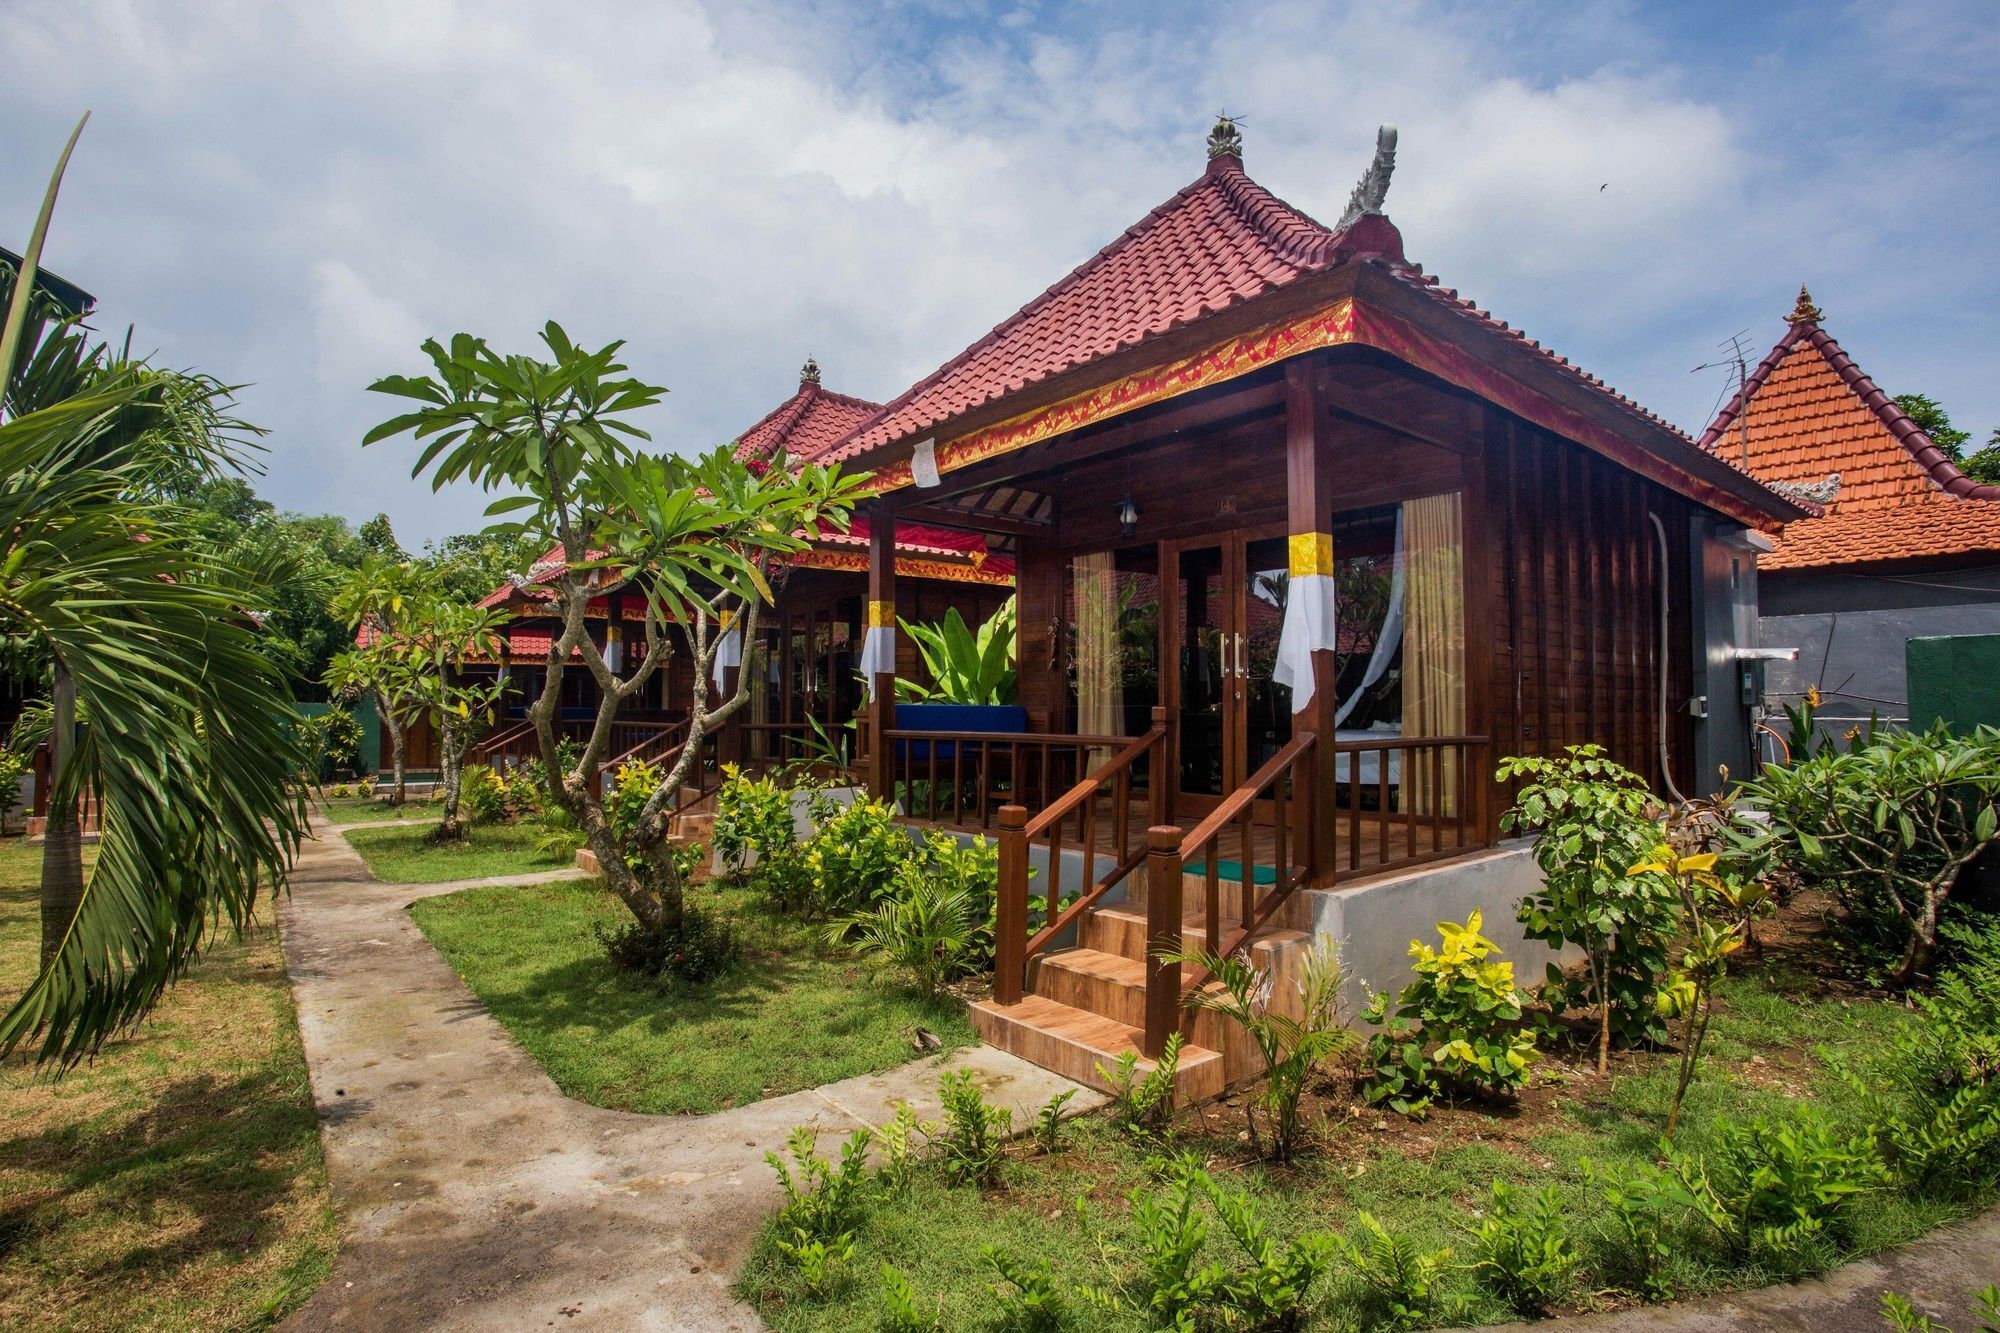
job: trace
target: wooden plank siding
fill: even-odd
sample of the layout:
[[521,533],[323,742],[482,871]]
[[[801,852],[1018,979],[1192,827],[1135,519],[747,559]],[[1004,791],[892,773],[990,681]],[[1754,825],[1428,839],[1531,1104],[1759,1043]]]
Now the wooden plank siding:
[[[1692,671],[1688,536],[1691,502],[1569,442],[1489,408],[1484,465],[1492,537],[1484,590],[1491,604],[1489,693],[1494,756],[1556,753],[1570,744],[1597,743],[1660,789],[1657,725],[1658,558],[1650,513],[1658,515],[1667,532],[1669,578],[1668,749],[1676,783],[1701,785],[1684,767],[1691,749],[1691,725],[1684,706]],[[1512,795],[1501,792],[1496,813]]]

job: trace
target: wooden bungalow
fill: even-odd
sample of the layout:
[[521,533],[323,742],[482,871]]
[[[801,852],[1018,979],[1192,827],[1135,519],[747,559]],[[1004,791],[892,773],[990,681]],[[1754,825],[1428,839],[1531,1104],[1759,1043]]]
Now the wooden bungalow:
[[[1747,745],[1733,674],[1727,571],[1755,560],[1747,534],[1811,512],[1446,288],[1410,261],[1382,206],[1395,156],[1391,129],[1337,224],[1322,226],[1246,176],[1237,128],[1225,120],[1210,133],[1205,171],[1101,251],[815,458],[870,471],[865,780],[916,822],[998,835],[1001,869],[995,996],[975,1013],[988,1040],[1088,1082],[1095,1063],[1136,1047],[1150,1058],[1184,1025],[1183,1083],[1200,1093],[1249,1070],[1250,1057],[1180,1005],[1204,975],[1161,958],[1186,944],[1250,949],[1281,969],[1317,930],[1385,945],[1392,959],[1440,913],[1427,888],[1454,865],[1491,858],[1508,793],[1492,780],[1497,757],[1595,742],[1663,788],[1707,789],[1719,726]],[[897,545],[913,525],[1006,538],[1018,560],[1020,681],[1028,734],[899,728],[893,699],[894,623],[912,604]],[[1373,913],[1402,902],[1421,924]],[[1512,918],[1511,903],[1488,903],[1488,922]]]
[[[870,529],[864,517],[848,533],[828,534],[809,549],[786,557],[772,573],[776,603],[762,612],[750,706],[714,738],[717,757],[758,762],[796,755],[813,722],[841,735],[862,704],[858,658],[869,565]],[[1006,540],[960,530],[905,525],[897,536],[895,566],[906,587],[903,615],[913,622],[937,620],[952,608],[976,625],[1013,594],[1014,562]],[[540,691],[547,655],[561,625],[547,613],[549,576],[559,568],[560,551],[551,551],[529,571],[492,592],[480,605],[508,612],[506,669],[515,684],[499,726],[475,750],[475,759],[501,763],[533,752],[535,743],[524,710]],[[808,357],[795,392],[738,437],[736,456],[753,469],[823,450],[844,439],[882,408],[880,404],[824,389],[819,366]],[[661,758],[685,733],[693,692],[691,653],[681,652],[653,679],[638,704],[622,713],[611,766],[627,757]],[[613,596],[590,605],[591,632],[601,647],[640,641],[638,599]],[[565,672],[562,716],[581,735],[594,717],[599,694],[587,671]],[[914,646],[904,645],[897,671],[911,679],[922,675]],[[723,671],[722,685],[733,690],[740,666]]]

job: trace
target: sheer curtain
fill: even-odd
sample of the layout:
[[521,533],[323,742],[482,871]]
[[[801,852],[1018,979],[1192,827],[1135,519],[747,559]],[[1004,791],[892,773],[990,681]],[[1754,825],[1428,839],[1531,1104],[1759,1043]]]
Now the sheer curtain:
[[1123,730],[1123,691],[1118,632],[1118,588],[1113,553],[1108,551],[1075,557],[1072,564],[1075,636],[1076,728],[1083,735],[1120,735]]
[[1383,622],[1362,680],[1336,710],[1335,727],[1341,726],[1367,693],[1386,673],[1395,657],[1403,633],[1404,563],[1404,515],[1399,508],[1396,521],[1391,569],[1391,585]]
[[[1407,501],[1402,507],[1406,570],[1404,581],[1403,734],[1407,739],[1463,734],[1465,719],[1465,630],[1460,495],[1454,493]],[[1448,817],[1456,814],[1458,798],[1456,765],[1447,761],[1436,774],[1437,808],[1432,808],[1433,768],[1438,766],[1437,755],[1416,749],[1405,756],[1403,797],[1405,808],[1422,815]]]

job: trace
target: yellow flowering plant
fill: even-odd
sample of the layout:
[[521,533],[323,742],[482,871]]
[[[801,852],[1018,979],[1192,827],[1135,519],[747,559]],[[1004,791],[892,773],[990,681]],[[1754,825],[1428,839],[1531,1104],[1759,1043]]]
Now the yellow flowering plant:
[[1406,1114],[1421,1116],[1438,1097],[1461,1094],[1512,1095],[1525,1085],[1539,1056],[1533,1031],[1521,1021],[1529,998],[1516,981],[1512,962],[1499,957],[1499,946],[1482,934],[1483,916],[1474,910],[1464,923],[1438,922],[1439,947],[1412,940],[1409,952],[1415,979],[1393,998],[1386,992],[1375,993],[1362,1017],[1380,1029],[1371,1037],[1364,1097]]

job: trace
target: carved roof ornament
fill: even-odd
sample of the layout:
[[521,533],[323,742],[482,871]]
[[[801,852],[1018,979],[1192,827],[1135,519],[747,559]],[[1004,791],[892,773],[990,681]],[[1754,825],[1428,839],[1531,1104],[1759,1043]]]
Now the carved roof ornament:
[[1787,317],[1789,323],[1795,324],[1804,323],[1817,323],[1822,321],[1822,313],[1812,300],[1806,286],[1802,284],[1794,310]]
[[821,383],[821,371],[814,357],[808,356],[800,371],[800,382],[802,386],[810,384],[816,386]]
[[1770,482],[1771,489],[1791,497],[1822,505],[1830,503],[1836,498],[1841,488],[1841,481],[1838,473],[1834,473],[1819,481],[1802,483],[1786,482]]
[[1211,160],[1224,156],[1232,156],[1240,159],[1242,155],[1242,139],[1239,128],[1241,121],[1226,114],[1219,114],[1217,121],[1207,136],[1207,156]]
[[1333,231],[1343,232],[1364,216],[1380,215],[1394,169],[1398,135],[1395,126],[1379,126],[1374,157],[1350,196],[1347,207]]

